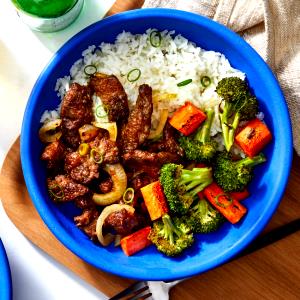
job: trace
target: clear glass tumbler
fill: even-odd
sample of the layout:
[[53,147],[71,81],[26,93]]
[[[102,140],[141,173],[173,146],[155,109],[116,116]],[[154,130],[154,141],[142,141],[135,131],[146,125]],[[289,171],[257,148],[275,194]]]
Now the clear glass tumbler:
[[18,14],[21,20],[34,30],[45,32],[52,32],[60,30],[66,27],[72,23],[78,16],[83,6],[84,0],[12,0],[12,2],[15,6]]

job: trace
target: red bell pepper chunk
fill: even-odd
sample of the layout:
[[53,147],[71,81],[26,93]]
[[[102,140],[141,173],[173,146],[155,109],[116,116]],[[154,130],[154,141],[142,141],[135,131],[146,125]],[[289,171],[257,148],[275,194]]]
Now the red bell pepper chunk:
[[235,198],[236,200],[241,201],[247,198],[247,196],[248,198],[250,194],[248,190],[246,189],[242,190],[244,191],[236,192],[231,192],[229,193],[231,197]]
[[121,247],[124,253],[128,256],[130,256],[139,251],[143,249],[151,244],[151,242],[148,238],[149,233],[150,235],[151,228],[152,227],[148,226],[133,233],[121,239]]
[[272,139],[272,135],[267,126],[263,122],[258,119],[254,119],[249,121],[245,127],[235,136],[235,140],[236,144],[240,147],[247,156],[253,157],[259,153]]
[[239,222],[242,217],[246,214],[247,210],[248,209],[241,204],[235,199],[231,196],[225,193],[222,188],[215,183],[214,182],[208,186],[204,189],[204,194],[207,200],[224,216],[227,220],[233,224]]
[[149,184],[141,188],[141,192],[143,196],[145,204],[149,213],[150,217],[152,221],[156,220],[160,218],[165,214],[168,213],[168,207],[166,199],[164,194],[163,189],[159,181],[155,181],[155,182]]
[[191,103],[192,102],[187,101],[185,104],[175,111],[173,115],[169,120],[170,124],[184,135],[187,136],[193,133],[200,125],[206,118],[206,114],[201,110]]

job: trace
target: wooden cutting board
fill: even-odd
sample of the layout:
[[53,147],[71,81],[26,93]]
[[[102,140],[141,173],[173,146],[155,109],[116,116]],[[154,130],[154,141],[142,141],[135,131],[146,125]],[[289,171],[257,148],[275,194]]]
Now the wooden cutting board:
[[[283,228],[283,235],[289,234],[289,229],[293,233],[266,247],[228,263],[216,269],[188,280],[173,288],[171,294],[171,300],[210,299],[292,299],[299,299],[300,291],[300,250],[300,233],[292,222],[300,218],[300,158],[295,156],[288,186],[284,197],[276,213],[267,227],[261,235],[263,237],[277,229]],[[83,261],[68,250],[57,240],[42,221],[34,207],[26,189],[21,168],[19,146],[19,138],[8,153],[3,165],[0,176],[0,195],[5,210],[10,219],[23,234],[36,245],[80,277],[108,296],[112,296],[129,286],[133,281],[112,275],[95,268]],[[126,10],[142,7],[144,0],[118,0],[107,14],[111,15]],[[259,243],[253,243],[254,246]]]
[[[197,276],[178,285],[171,292],[171,300],[188,299],[200,299],[205,295],[205,299],[257,299],[261,298],[268,299],[299,299],[300,291],[300,230],[287,237],[253,253],[244,256],[207,273]],[[3,165],[0,176],[0,195],[5,210],[10,219],[23,234],[36,245],[80,277],[107,295],[112,296],[130,285],[133,281],[112,275],[95,268],[80,259],[61,244],[48,229],[39,216],[28,194],[24,181],[21,167],[19,145],[19,138],[8,153]],[[289,183],[284,197],[276,213],[262,235],[263,236],[287,224],[299,219],[300,213],[300,165],[300,158],[295,156]]]

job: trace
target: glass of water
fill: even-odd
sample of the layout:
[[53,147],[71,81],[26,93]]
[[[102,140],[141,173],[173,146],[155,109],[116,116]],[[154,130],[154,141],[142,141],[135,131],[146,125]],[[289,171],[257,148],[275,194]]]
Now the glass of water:
[[66,27],[72,23],[78,16],[83,6],[84,0],[12,0],[12,2],[15,6],[18,14],[21,19],[25,23],[30,27],[35,30],[43,32],[52,32],[60,30]]

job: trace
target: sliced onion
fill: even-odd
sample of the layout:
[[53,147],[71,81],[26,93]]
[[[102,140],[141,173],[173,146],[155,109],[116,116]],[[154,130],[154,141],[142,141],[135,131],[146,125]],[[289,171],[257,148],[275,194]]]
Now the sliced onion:
[[97,205],[104,206],[114,203],[120,199],[125,191],[127,186],[127,177],[125,172],[121,164],[109,164],[105,165],[104,170],[109,174],[111,178],[113,183],[113,187],[111,191],[107,193],[103,194],[99,194],[95,193],[93,195],[93,200]]
[[98,77],[99,78],[106,78],[110,76],[108,75],[103,73],[97,72],[93,74],[95,75],[94,76]]
[[116,247],[120,245],[121,243],[122,236],[119,234],[118,233],[115,237],[114,242],[114,246]]
[[90,124],[86,124],[84,125],[78,129],[81,141],[84,142],[89,142],[93,140],[98,134],[99,133],[99,129],[96,127]]
[[40,140],[44,143],[50,143],[59,140],[60,136],[61,138],[62,133],[61,131],[57,131],[58,127],[60,127],[62,121],[61,119],[57,119],[48,122],[41,127],[39,131],[39,136]]
[[107,235],[103,236],[103,225],[107,217],[112,213],[125,209],[130,213],[133,214],[136,210],[131,206],[123,204],[113,204],[104,208],[99,217],[97,221],[96,228],[96,233],[99,241],[103,246],[107,246],[108,245],[113,241],[115,236],[109,233]]
[[117,126],[116,122],[93,122],[92,124],[96,127],[104,129],[108,131],[109,132],[109,136],[112,141],[116,141],[117,137]]
[[164,127],[166,123],[168,116],[168,109],[162,109],[161,111],[159,123],[157,127],[154,131],[150,131],[150,133],[148,137],[148,139],[155,139],[161,135]]
[[166,93],[162,93],[158,91],[153,91],[152,100],[153,104],[156,105],[159,103],[157,102],[171,101],[176,99],[177,98],[177,94]]

